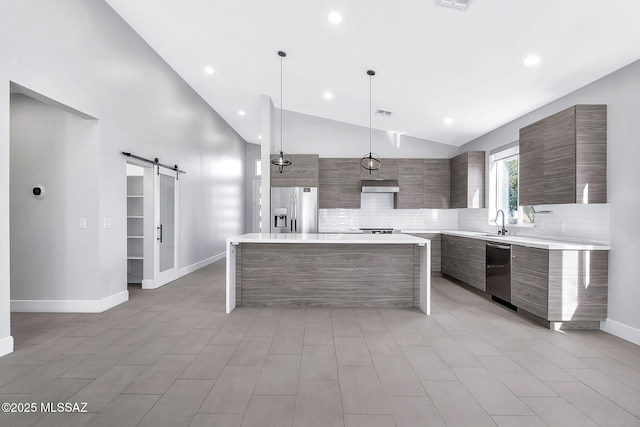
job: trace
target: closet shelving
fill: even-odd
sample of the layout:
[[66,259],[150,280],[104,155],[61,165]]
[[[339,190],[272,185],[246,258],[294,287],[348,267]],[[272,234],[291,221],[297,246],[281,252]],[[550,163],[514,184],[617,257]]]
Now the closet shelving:
[[127,257],[128,263],[127,267],[128,283],[141,283],[143,278],[144,234],[144,206],[143,183],[143,176],[128,175],[127,178]]

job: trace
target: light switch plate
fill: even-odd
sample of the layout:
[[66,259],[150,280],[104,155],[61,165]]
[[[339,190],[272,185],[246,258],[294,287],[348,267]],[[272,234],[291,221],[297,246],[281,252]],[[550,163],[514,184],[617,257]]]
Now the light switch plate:
[[103,225],[104,229],[111,229],[112,225],[112,219],[110,218],[104,218]]
[[79,218],[78,223],[78,228],[81,229],[86,229],[87,227],[86,218]]

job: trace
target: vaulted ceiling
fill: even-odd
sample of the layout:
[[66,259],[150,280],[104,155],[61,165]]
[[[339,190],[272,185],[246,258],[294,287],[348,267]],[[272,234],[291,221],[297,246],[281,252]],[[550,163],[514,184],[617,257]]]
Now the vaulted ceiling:
[[[277,108],[280,104],[280,59],[275,52],[282,49],[288,53],[284,61],[284,109],[363,126],[369,126],[369,81],[365,70],[374,69],[377,73],[373,80],[373,110],[388,110],[394,114],[389,118],[374,115],[372,127],[453,145],[463,144],[526,113],[606,75],[640,58],[640,0],[474,0],[465,11],[440,6],[433,0],[326,0],[316,1],[282,0],[105,0],[147,43],[247,141],[259,143],[260,124],[259,101],[261,93],[271,96]],[[334,10],[342,15],[342,23],[331,23],[327,16]],[[535,66],[525,66],[523,60],[533,54],[541,59]],[[325,99],[324,92],[331,92],[333,99]]]

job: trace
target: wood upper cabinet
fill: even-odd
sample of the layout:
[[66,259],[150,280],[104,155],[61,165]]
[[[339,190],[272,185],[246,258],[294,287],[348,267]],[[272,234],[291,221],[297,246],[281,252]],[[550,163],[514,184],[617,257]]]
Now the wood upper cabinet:
[[319,187],[319,156],[315,154],[297,154],[293,156],[294,182],[294,186],[299,187]]
[[[399,159],[381,159],[381,164],[376,178],[385,179],[396,180],[398,179],[399,165]],[[362,179],[366,179],[371,176],[363,172],[362,176],[361,174]]]
[[[292,165],[287,167],[283,167],[282,173],[279,172],[279,168],[271,163],[270,164],[270,181],[271,187],[294,187],[294,168],[293,170],[295,164],[292,158]],[[272,160],[277,159],[278,155],[272,154],[270,159]]]
[[447,209],[450,205],[450,159],[423,159],[423,188],[424,192],[423,199],[423,208],[432,209]]
[[340,159],[339,166],[339,194],[340,200],[339,202],[340,208],[353,209],[357,209],[361,207],[360,159]]
[[[278,167],[270,163],[270,173],[271,187],[292,187],[296,186],[303,187],[319,187],[319,159],[318,155],[312,154],[296,154],[290,156],[292,162],[291,166],[283,168],[283,172],[281,174]],[[272,154],[271,159],[277,158],[277,155]]]
[[360,184],[359,159],[321,158],[319,161],[320,166],[319,181],[319,209],[347,208],[360,208],[360,195],[361,191]]
[[318,191],[319,205],[319,209],[331,209],[340,207],[340,159],[334,158],[319,158],[319,187]]
[[466,152],[451,159],[450,164],[450,208],[484,208],[485,170],[485,151],[478,151],[476,152]]
[[545,122],[543,120],[528,126],[520,130],[519,151],[519,204],[523,205],[540,204],[540,200],[544,200],[544,135]]
[[543,119],[520,130],[520,142],[519,205],[581,203],[606,203],[606,172],[607,112],[606,105],[576,105]]
[[424,207],[424,159],[398,159],[398,181],[400,190],[396,197],[396,207],[402,209],[419,209]]

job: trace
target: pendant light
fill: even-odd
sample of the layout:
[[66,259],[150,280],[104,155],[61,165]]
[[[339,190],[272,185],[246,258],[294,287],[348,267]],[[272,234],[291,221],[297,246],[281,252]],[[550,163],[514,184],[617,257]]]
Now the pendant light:
[[290,159],[283,151],[283,84],[283,60],[286,55],[285,51],[278,51],[277,53],[280,57],[280,151],[276,158],[271,160],[271,164],[277,166],[279,173],[284,173],[284,168],[293,165]]
[[369,153],[364,156],[361,160],[360,164],[362,169],[369,173],[370,175],[379,170],[381,162],[379,158],[376,154],[372,153],[372,78],[375,74],[375,71],[371,70],[367,70],[367,74],[369,77],[370,88],[369,93],[369,114],[370,118],[369,131],[369,143],[370,149]]

